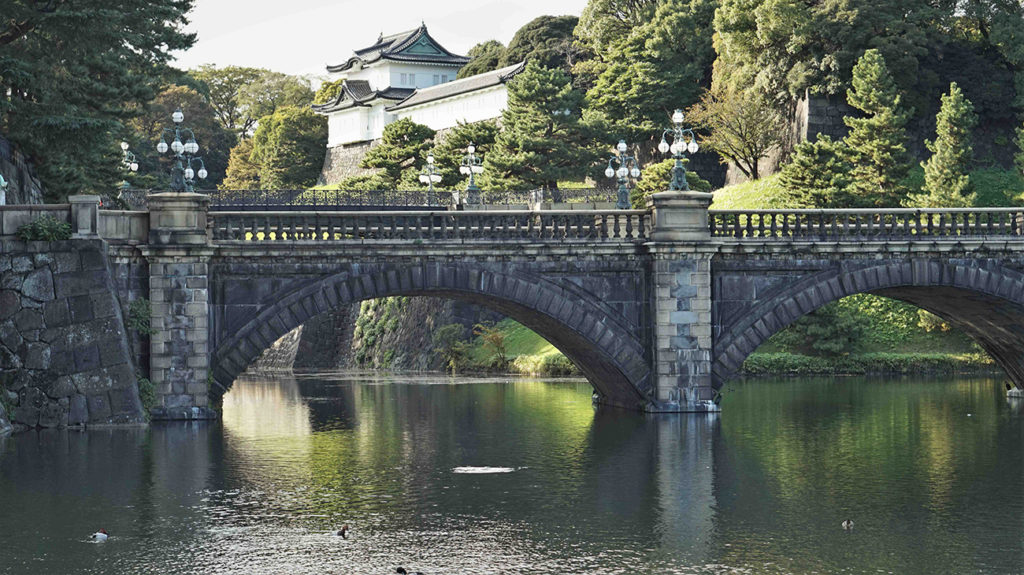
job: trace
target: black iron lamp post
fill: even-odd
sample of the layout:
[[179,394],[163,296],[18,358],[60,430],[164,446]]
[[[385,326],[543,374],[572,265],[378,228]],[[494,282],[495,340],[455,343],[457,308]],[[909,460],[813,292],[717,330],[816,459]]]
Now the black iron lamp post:
[[466,195],[465,203],[468,205],[475,205],[480,204],[480,190],[475,183],[475,176],[484,172],[482,158],[476,155],[476,146],[471,142],[466,149],[467,153],[463,158],[460,165],[460,173],[469,176],[469,183],[466,189]]
[[[184,119],[183,112],[179,109],[172,114],[172,120],[175,125],[173,129],[169,128],[164,129],[161,139],[157,146],[157,151],[161,154],[170,151],[175,159],[171,172],[171,183],[170,187],[172,192],[192,192],[196,177],[204,180],[208,174],[202,159],[195,156],[199,148],[192,130],[181,126]],[[169,146],[165,140],[164,135],[171,133],[174,138]],[[187,132],[188,140],[183,143],[182,138]],[[192,164],[197,164],[200,168],[195,171]]]
[[630,208],[629,193],[629,185],[631,181],[639,178],[641,174],[639,161],[632,155],[627,154],[628,148],[625,140],[620,140],[616,147],[616,155],[610,158],[605,174],[609,178],[617,178],[619,188],[616,209],[626,209]]
[[[681,110],[676,109],[672,116],[673,127],[663,132],[663,137],[657,149],[663,154],[670,153],[675,160],[675,164],[672,171],[672,179],[669,187],[669,191],[690,191],[686,176],[686,169],[683,162],[685,152],[692,154],[696,153],[699,149],[694,132],[688,128],[683,128],[684,115]],[[671,144],[667,140],[671,138]]]
[[439,183],[442,179],[441,175],[436,172],[435,159],[432,153],[427,156],[425,169],[419,176],[419,181],[428,185],[427,202],[427,206],[437,206],[438,204],[433,187],[435,183]]

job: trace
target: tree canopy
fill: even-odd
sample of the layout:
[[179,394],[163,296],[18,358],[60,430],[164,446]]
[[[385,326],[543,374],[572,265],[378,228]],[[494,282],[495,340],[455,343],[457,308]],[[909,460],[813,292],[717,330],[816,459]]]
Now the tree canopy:
[[975,196],[968,172],[973,162],[972,131],[978,121],[972,103],[964,97],[963,91],[953,82],[948,93],[941,97],[941,108],[936,120],[937,137],[935,141],[926,141],[926,146],[933,154],[923,165],[925,178],[924,194],[911,197],[913,205],[924,207],[968,207],[974,204]]
[[549,68],[560,68],[569,73],[581,51],[574,43],[573,32],[578,22],[578,18],[574,16],[541,16],[529,22],[518,30],[501,57],[500,66],[508,66],[524,60],[535,62],[541,66]]
[[563,70],[546,68],[532,62],[508,86],[508,106],[502,113],[502,129],[496,138],[494,147],[485,160],[485,184],[488,189],[517,190],[540,188],[550,191],[557,190],[559,180],[582,178],[597,159],[590,127],[581,121],[580,112],[583,101],[582,93],[572,87],[569,76]]
[[193,74],[208,87],[210,103],[223,127],[242,138],[251,136],[260,118],[271,115],[280,107],[307,107],[313,102],[314,94],[306,79],[264,69],[234,66],[218,67],[206,65],[201,67]]
[[477,44],[468,51],[467,55],[471,60],[458,71],[457,78],[463,78],[479,74],[499,68],[505,53],[505,46],[500,42],[496,40],[490,40]]
[[259,182],[262,189],[298,189],[312,186],[318,179],[326,154],[327,126],[326,119],[307,108],[279,107],[274,113],[261,119],[254,135],[250,162],[259,166]]
[[49,0],[7,0],[0,11],[0,130],[32,158],[50,202],[84,191],[109,191],[121,180],[119,142],[126,134],[125,122],[142,111],[144,105],[156,96],[166,73],[171,51],[188,49],[196,37],[183,31],[193,0]]

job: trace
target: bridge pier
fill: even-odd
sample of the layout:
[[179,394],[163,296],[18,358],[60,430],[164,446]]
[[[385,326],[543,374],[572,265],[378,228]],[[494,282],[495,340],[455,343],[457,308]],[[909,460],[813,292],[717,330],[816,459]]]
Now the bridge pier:
[[214,251],[206,233],[209,197],[201,194],[177,193],[151,194],[148,199],[150,212],[149,245],[141,249],[148,261],[150,273],[149,284],[151,308],[150,377],[157,395],[157,404],[151,411],[152,419],[215,419],[218,415],[209,405],[210,369],[208,263]]
[[652,212],[652,231],[646,248],[651,259],[651,298],[654,371],[656,395],[647,410],[659,412],[720,412],[711,378],[713,348],[711,306],[711,260],[717,250],[711,243],[708,221],[708,210],[713,194],[697,192],[666,192],[651,195],[647,206]]

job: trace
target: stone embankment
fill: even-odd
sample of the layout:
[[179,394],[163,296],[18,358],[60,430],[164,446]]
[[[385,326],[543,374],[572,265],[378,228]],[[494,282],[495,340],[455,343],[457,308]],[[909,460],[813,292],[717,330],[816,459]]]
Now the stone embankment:
[[[0,403],[9,409],[8,417],[15,430],[28,428],[137,423],[145,421],[139,397],[136,376],[121,310],[109,269],[105,243],[100,240],[73,240],[49,242],[22,242],[6,236],[0,242],[0,387]],[[0,407],[0,433],[4,427],[2,413],[7,410]]]

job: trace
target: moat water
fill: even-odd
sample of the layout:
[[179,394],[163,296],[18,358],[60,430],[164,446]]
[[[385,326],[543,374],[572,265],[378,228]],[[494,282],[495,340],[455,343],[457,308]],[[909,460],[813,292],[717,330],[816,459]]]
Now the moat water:
[[[0,441],[0,574],[387,574],[401,566],[427,574],[684,573],[895,573],[1018,573],[1024,570],[1024,404],[1006,400],[999,380],[765,379],[728,385],[721,416],[651,416],[594,409],[586,382],[509,381],[417,376],[391,379],[339,375],[240,381],[225,398],[222,423],[154,425],[148,429],[28,432]],[[112,536],[105,544],[89,543],[88,535],[103,526]],[[328,534],[345,523],[352,528],[347,540]],[[840,527],[844,518],[855,521],[852,532]]]

